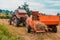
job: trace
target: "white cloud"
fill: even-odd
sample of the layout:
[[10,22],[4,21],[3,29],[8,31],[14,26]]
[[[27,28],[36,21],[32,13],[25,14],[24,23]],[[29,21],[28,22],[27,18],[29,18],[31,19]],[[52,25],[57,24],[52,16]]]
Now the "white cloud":
[[3,9],[9,9],[14,10],[19,6],[23,4],[26,0],[0,0],[0,8]]
[[37,10],[45,7],[46,6],[42,3],[32,2],[27,2],[28,5],[29,3],[29,8],[33,10]]
[[[35,10],[37,10],[44,13],[49,14],[53,14],[53,15],[59,12],[60,12],[60,10],[56,9],[58,10],[54,9],[47,9],[43,8],[45,7],[45,4],[43,3],[34,2],[30,2],[26,0],[0,0],[0,8],[3,9],[7,9],[14,10],[19,6],[23,4],[23,3],[27,1],[28,5],[29,3],[30,9]],[[55,1],[49,0],[45,0],[46,3],[51,3],[53,7],[54,6],[59,6],[60,5],[60,1]]]
[[55,3],[51,6],[60,6],[60,2],[59,3]]
[[31,6],[39,6],[44,7],[45,5],[41,3],[33,2],[29,2],[27,3]]
[[44,4],[39,3],[35,2],[30,2],[26,0],[11,0],[13,1],[9,0],[0,0],[0,8],[3,9],[7,9],[14,10],[19,6],[23,4],[25,2],[27,2],[29,5],[31,9],[38,9],[39,7],[42,8],[44,7]]
[[[42,3],[30,2],[29,1],[30,9],[39,11],[46,14],[51,15],[55,15],[59,12],[60,14],[60,10],[56,9],[48,9],[44,8],[45,6],[46,5]],[[56,7],[58,3],[57,3],[53,5],[52,6],[56,5]]]
[[57,9],[58,10],[52,9],[42,9],[39,11],[48,15],[57,15],[55,14],[60,13],[60,8],[59,10]]
[[50,0],[43,0],[47,3],[56,4],[60,4],[60,1]]

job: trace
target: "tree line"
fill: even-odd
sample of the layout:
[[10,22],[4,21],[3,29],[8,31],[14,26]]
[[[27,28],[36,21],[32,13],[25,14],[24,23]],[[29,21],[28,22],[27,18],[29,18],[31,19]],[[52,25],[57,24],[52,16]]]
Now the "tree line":
[[4,13],[3,12],[7,14],[9,14],[10,12],[10,14],[14,11],[4,10],[0,9],[0,13]]

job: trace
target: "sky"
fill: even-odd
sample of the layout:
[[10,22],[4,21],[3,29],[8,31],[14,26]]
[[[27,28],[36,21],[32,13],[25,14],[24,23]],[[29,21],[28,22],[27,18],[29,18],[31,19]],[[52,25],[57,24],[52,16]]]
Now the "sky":
[[60,13],[60,0],[0,0],[0,9],[11,10],[15,11],[14,10],[18,8],[16,7],[23,5],[25,1],[26,3],[27,1],[27,5],[28,4],[30,9],[32,10],[41,12],[49,15],[49,14],[52,15],[57,15],[55,14]]

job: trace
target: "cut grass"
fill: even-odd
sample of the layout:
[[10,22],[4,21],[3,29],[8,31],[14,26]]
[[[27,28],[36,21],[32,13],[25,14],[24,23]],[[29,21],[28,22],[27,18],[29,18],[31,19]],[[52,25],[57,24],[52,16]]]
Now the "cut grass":
[[17,37],[13,35],[12,34],[6,27],[5,25],[0,23],[0,40],[24,40],[22,39]]

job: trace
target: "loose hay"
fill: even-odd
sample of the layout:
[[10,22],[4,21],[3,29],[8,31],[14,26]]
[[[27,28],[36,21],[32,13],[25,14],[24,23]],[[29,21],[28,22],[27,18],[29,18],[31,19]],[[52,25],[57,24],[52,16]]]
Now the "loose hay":
[[39,22],[38,21],[35,25],[34,29],[37,30],[47,30],[48,31],[47,27],[48,26],[43,23]]

